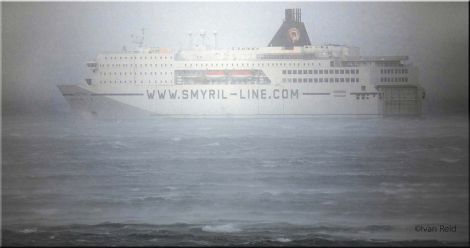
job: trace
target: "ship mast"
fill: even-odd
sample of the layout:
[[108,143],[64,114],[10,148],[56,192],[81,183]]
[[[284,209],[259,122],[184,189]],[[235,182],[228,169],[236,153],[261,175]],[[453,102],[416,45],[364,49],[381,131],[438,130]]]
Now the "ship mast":
[[142,48],[144,41],[145,30],[143,27],[141,30],[142,33],[141,36],[139,36],[131,35],[132,40],[133,38],[133,43],[137,44],[138,46],[138,48]]

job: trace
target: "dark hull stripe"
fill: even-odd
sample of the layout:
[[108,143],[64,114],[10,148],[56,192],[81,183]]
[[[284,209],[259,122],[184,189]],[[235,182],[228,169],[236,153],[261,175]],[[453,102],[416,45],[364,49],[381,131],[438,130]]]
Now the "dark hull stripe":
[[93,93],[90,95],[95,96],[142,96],[145,94],[141,93]]
[[330,93],[303,93],[303,95],[330,95]]
[[91,93],[93,94],[79,93],[74,94],[72,93],[64,93],[63,96],[85,96],[89,95],[94,96],[142,96],[145,94],[141,93]]

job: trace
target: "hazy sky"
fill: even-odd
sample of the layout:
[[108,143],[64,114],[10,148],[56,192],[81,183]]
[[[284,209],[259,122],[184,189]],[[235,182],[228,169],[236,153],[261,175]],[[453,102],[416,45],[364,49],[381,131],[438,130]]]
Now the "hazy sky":
[[316,2],[258,3],[221,3],[128,3],[2,3],[2,107],[4,112],[44,112],[51,113],[70,110],[56,85],[78,83],[89,73],[84,63],[104,51],[120,51],[124,45],[132,49],[131,33],[137,34],[142,27],[146,29],[145,46],[183,48],[188,44],[187,32],[204,29],[211,32],[217,29],[219,47],[266,46],[282,22],[285,8],[302,8],[302,17],[313,44],[334,43],[360,47],[363,55],[409,55],[411,62],[419,66],[421,83],[427,91],[425,111],[449,112],[468,111],[468,3],[406,3],[402,2],[388,3],[353,2],[321,3]]

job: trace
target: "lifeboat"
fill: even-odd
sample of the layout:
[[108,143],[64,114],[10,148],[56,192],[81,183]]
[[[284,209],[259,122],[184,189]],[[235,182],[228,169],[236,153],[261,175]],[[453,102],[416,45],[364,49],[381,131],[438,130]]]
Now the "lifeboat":
[[206,77],[209,78],[221,78],[225,77],[225,75],[224,71],[210,71],[206,73]]
[[235,70],[237,71],[232,71],[230,72],[230,76],[234,78],[250,78],[254,76],[253,72],[252,72],[248,70]]

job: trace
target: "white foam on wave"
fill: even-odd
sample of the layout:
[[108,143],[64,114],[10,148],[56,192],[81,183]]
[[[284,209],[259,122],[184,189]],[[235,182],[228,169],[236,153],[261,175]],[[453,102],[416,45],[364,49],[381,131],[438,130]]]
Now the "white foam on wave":
[[114,142],[110,145],[114,148],[129,148],[129,145],[128,145],[123,142],[119,141],[116,141]]
[[28,228],[24,229],[19,231],[19,232],[27,234],[32,233],[33,233],[37,232],[37,228]]
[[218,142],[213,142],[215,143],[211,143],[204,146],[220,146],[220,143]]
[[293,241],[292,240],[287,238],[279,238],[275,239],[275,241],[284,243],[289,242]]
[[447,163],[456,163],[460,161],[460,159],[445,158],[441,158],[440,161]]
[[239,232],[242,230],[232,225],[234,224],[229,223],[229,224],[220,225],[210,226],[206,226],[202,227],[202,230],[208,232],[226,232],[228,233]]

